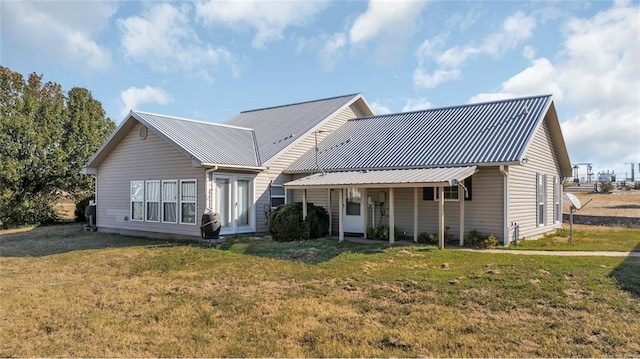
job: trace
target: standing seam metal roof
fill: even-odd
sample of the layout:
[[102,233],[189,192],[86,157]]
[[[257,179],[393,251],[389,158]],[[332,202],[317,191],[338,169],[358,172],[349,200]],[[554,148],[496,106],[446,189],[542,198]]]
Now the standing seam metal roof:
[[225,124],[250,128],[255,131],[257,144],[263,164],[279,153],[285,148],[312,129],[329,116],[349,103],[355,100],[360,94],[347,95],[324,99],[242,112],[225,123]]
[[142,123],[153,130],[160,136],[202,164],[225,165],[253,167],[260,167],[260,160],[253,130],[245,128],[191,120],[143,112],[131,111],[132,115]]
[[[479,164],[517,162],[521,160],[529,140],[551,104],[551,95],[530,97],[467,105],[353,119],[329,135],[319,144],[318,161],[324,171],[338,171],[366,169],[445,167]],[[289,167],[288,172],[316,172],[315,151],[310,151]]]

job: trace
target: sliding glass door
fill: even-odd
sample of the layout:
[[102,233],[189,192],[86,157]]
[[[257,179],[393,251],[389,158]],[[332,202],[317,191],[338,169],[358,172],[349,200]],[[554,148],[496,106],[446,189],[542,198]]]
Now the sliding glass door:
[[215,172],[209,172],[207,177],[209,189],[207,202],[209,208],[220,214],[222,225],[221,233],[225,234],[254,232],[253,203],[253,176],[228,174],[219,174]]

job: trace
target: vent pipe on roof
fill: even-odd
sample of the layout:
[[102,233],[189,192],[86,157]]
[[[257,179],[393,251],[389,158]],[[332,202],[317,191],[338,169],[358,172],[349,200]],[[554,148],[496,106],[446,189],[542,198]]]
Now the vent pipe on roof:
[[325,173],[323,169],[319,166],[318,157],[319,147],[318,149],[317,134],[320,133],[327,133],[331,131],[325,130],[317,130],[319,131],[314,131],[315,143],[315,160],[317,169],[319,169],[324,177]]

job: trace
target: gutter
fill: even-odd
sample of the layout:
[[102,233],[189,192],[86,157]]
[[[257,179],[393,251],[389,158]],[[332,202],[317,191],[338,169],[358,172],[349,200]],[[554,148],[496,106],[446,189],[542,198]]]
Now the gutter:
[[503,177],[503,243],[504,247],[508,247],[509,243],[509,199],[508,194],[509,196],[508,185],[508,168],[501,164],[499,167],[499,169]]

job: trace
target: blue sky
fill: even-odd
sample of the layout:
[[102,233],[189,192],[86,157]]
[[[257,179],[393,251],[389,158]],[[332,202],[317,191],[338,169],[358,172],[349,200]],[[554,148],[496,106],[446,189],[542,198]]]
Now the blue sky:
[[640,7],[638,1],[327,1],[250,1],[228,2],[207,0],[194,2],[126,1],[0,1],[1,19],[0,64],[27,76],[31,72],[43,74],[46,80],[60,83],[66,91],[75,86],[87,87],[103,105],[108,115],[119,123],[130,108],[214,122],[224,122],[240,111],[361,92],[377,114],[455,105],[513,97],[553,93],[572,162],[594,162],[595,171],[613,170],[622,174],[631,170],[625,162],[640,163]]

